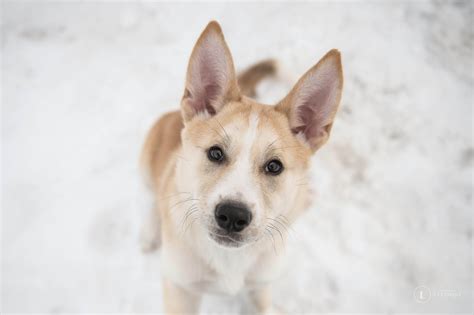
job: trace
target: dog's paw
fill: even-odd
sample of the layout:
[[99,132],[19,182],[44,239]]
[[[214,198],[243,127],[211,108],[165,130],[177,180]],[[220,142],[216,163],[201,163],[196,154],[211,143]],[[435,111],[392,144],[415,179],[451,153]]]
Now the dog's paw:
[[144,253],[149,253],[153,252],[159,248],[160,246],[160,245],[159,241],[152,239],[141,239],[140,242],[141,247],[141,251]]
[[277,307],[273,306],[272,306],[262,314],[269,315],[283,315],[284,313],[280,311]]
[[161,242],[160,231],[158,227],[150,222],[145,222],[141,230],[140,237],[140,243],[141,249],[143,253],[150,253],[160,248]]

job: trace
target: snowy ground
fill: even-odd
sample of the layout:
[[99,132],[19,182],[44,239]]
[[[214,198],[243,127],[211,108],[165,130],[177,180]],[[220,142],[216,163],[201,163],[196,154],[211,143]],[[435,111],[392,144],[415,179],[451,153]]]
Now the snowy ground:
[[[348,312],[377,313],[472,312],[472,181],[474,152],[472,140],[473,72],[473,4],[469,2],[340,2],[305,4],[184,4],[104,2],[28,3],[3,1],[2,22],[2,304],[3,312],[160,312],[162,306],[158,255],[143,256],[136,241],[142,210],[137,169],[138,152],[148,127],[157,116],[178,106],[188,56],[199,33],[210,19],[220,20],[239,69],[266,56],[279,59],[283,72],[275,82],[267,82],[260,87],[261,101],[273,102],[281,98],[295,80],[333,46],[342,51],[346,82],[342,105],[330,142],[314,160],[314,186],[318,194],[313,209],[293,228],[290,269],[275,286],[276,305],[287,313]],[[239,299],[205,298],[203,311],[232,312],[238,309]],[[430,301],[417,303],[415,288],[423,284],[425,298],[431,292]]]

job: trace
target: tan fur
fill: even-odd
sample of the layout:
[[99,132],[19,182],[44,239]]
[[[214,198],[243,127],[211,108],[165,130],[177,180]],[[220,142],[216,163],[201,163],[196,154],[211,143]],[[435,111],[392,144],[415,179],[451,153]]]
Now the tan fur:
[[[310,147],[296,137],[291,130],[292,112],[291,103],[300,81],[285,99],[276,106],[263,105],[244,95],[240,91],[252,94],[255,90],[255,86],[264,76],[274,74],[274,63],[268,61],[250,68],[238,79],[233,77],[233,62],[219,26],[216,22],[211,22],[197,41],[191,57],[181,110],[169,113],[160,118],[149,131],[143,149],[141,163],[148,177],[150,186],[156,197],[154,214],[161,223],[162,247],[167,256],[183,257],[172,262],[183,278],[193,278],[198,267],[200,274],[218,278],[219,272],[209,259],[201,254],[203,245],[195,242],[198,231],[189,228],[192,223],[177,229],[177,222],[186,222],[187,217],[176,209],[183,208],[192,209],[193,204],[199,204],[201,209],[208,209],[213,205],[203,204],[239,161],[237,157],[241,156],[241,151],[250,149],[252,176],[260,202],[254,225],[274,214],[267,211],[289,200],[286,194],[290,186],[294,194],[294,199],[285,215],[285,224],[289,225],[308,207],[311,197],[308,185],[298,185],[308,170],[312,153],[327,140],[332,123],[327,128],[327,134],[316,140],[316,144]],[[197,79],[190,77],[202,45],[209,33],[216,34],[224,44],[223,50],[230,60],[226,65],[232,76],[226,81],[223,97],[212,104],[218,111],[212,117],[196,115],[189,106],[190,97],[194,92],[188,82]],[[251,296],[258,312],[272,312],[271,294],[268,285],[261,285],[269,279],[275,252],[284,247],[285,241],[282,235],[281,243],[277,243],[269,238],[254,245],[258,257],[245,277],[245,285],[252,290]],[[195,292],[201,291],[205,283],[196,282],[196,291],[168,279],[164,279],[163,285],[166,313],[193,313],[198,311],[199,297]],[[205,158],[207,149],[217,143],[230,153],[225,167],[217,167]],[[286,165],[285,173],[279,177],[265,175],[261,167],[266,161],[277,156]],[[200,200],[193,202],[189,192],[177,190],[193,178],[188,176],[199,177]],[[249,226],[244,235],[247,240],[259,240],[263,236],[259,228]],[[241,135],[255,127],[255,136],[249,148]],[[333,50],[307,73],[311,73],[327,58],[334,58],[340,64],[339,52]],[[201,218],[205,222],[212,222],[212,213],[202,213]],[[179,174],[177,170],[178,163],[182,173],[191,170],[195,173]],[[237,82],[244,86],[239,88]],[[251,208],[258,205],[250,204]]]
[[181,143],[180,132],[183,127],[182,116],[180,111],[174,111],[166,114],[157,120],[147,135],[143,148],[141,158],[141,164],[145,172],[149,178],[150,183],[154,188],[159,187],[161,176],[166,166],[169,162],[169,158],[172,152],[179,148]]
[[267,60],[259,63],[251,67],[239,75],[238,82],[242,94],[251,97],[255,97],[256,93],[255,88],[257,85],[263,78],[274,75],[276,72],[276,62],[273,60]]

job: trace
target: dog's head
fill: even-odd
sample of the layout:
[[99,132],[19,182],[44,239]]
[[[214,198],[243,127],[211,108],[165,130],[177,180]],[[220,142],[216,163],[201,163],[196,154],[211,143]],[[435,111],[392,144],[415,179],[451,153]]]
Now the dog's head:
[[342,72],[340,55],[335,49],[329,52],[301,78],[288,95],[275,106],[260,104],[240,94],[231,54],[217,22],[211,22],[204,31],[195,45],[189,62],[185,90],[181,105],[185,127],[182,132],[182,150],[177,169],[179,190],[190,193],[195,201],[184,216],[193,213],[199,222],[205,236],[226,247],[239,247],[259,240],[267,233],[274,234],[272,229],[281,230],[286,225],[291,212],[300,205],[306,191],[306,174],[312,154],[327,141],[340,99],[342,87]]

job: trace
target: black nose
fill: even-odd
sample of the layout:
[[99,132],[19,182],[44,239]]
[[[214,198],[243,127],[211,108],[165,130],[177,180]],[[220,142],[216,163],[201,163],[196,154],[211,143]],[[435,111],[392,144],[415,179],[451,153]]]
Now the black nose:
[[244,204],[235,202],[227,202],[229,201],[220,203],[216,206],[215,213],[215,218],[219,226],[229,232],[239,232],[246,228],[250,223],[252,219],[252,214]]

